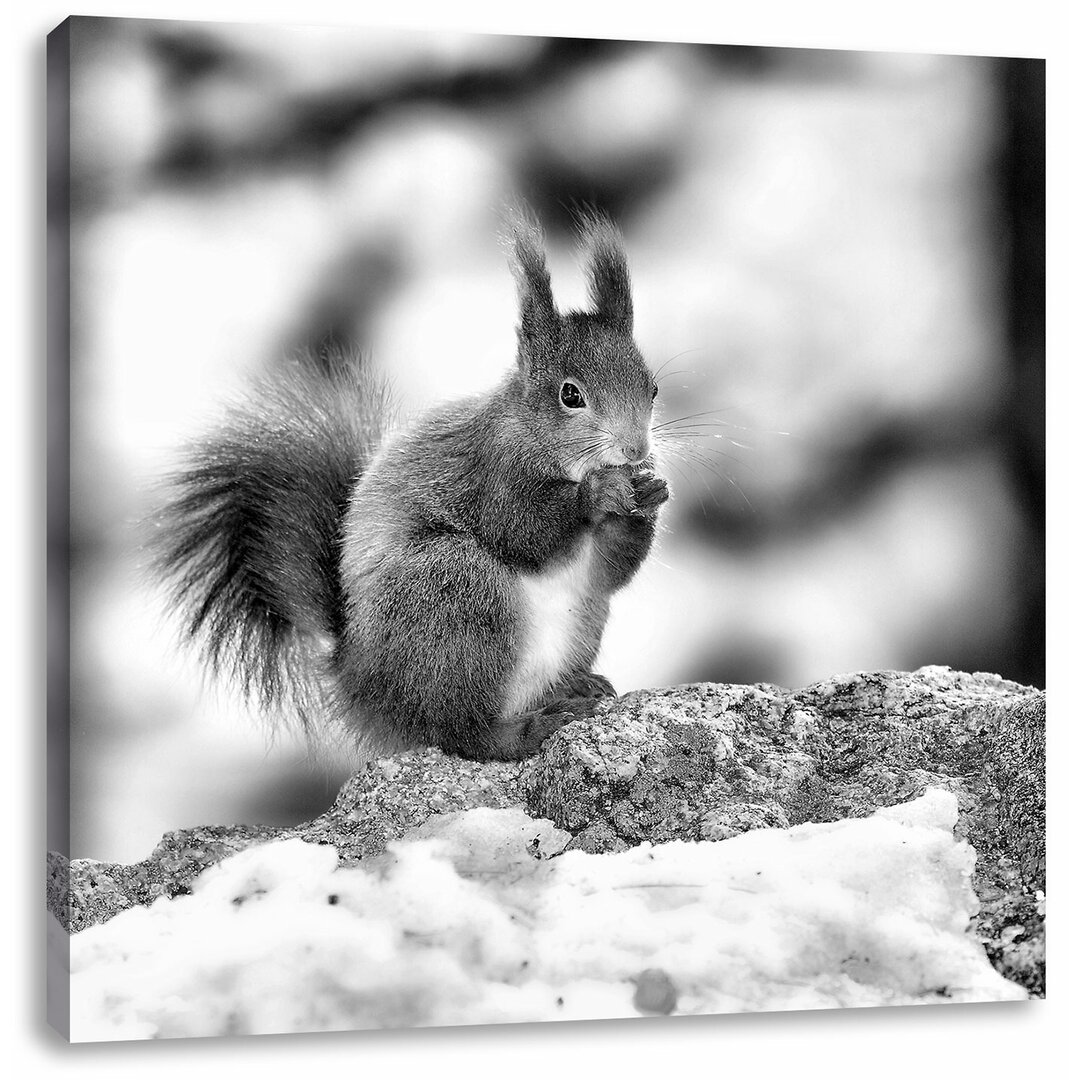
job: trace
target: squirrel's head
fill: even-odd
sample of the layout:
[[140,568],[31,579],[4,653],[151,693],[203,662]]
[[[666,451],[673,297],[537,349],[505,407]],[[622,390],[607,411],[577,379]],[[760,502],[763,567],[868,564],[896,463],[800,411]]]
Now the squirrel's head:
[[579,217],[591,311],[560,314],[555,307],[539,224],[520,210],[512,217],[509,241],[519,297],[517,379],[531,414],[538,415],[568,476],[575,481],[599,467],[639,464],[649,458],[651,451],[650,431],[656,383],[633,339],[630,277],[621,237],[612,221],[595,212]]

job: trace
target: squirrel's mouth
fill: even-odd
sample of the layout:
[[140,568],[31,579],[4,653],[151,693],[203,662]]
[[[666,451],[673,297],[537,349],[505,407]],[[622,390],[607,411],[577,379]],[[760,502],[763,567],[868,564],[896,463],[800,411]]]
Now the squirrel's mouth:
[[647,463],[651,456],[651,447],[647,432],[645,435],[614,444],[606,454],[607,459],[604,464],[616,466],[627,466],[634,467]]
[[624,440],[614,440],[604,445],[594,447],[589,454],[575,456],[563,462],[563,471],[568,478],[579,483],[588,475],[602,468],[635,468],[648,465],[652,460],[652,449],[648,433],[640,436],[633,436]]

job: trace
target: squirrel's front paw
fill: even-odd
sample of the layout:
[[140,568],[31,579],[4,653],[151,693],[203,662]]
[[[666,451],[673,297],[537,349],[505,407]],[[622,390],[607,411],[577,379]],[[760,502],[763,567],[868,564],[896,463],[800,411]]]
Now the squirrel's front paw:
[[643,470],[636,473],[631,477],[631,483],[634,495],[635,510],[641,513],[655,512],[658,507],[669,498],[669,491],[667,483],[663,478],[652,472]]
[[628,467],[623,466],[601,468],[590,474],[585,481],[589,488],[589,500],[590,516],[593,521],[599,521],[608,514],[625,515],[630,513],[636,508],[636,498],[633,481]]

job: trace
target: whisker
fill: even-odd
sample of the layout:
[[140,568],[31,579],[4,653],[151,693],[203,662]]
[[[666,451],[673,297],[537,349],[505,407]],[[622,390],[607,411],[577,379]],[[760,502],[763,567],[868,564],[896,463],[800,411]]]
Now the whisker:
[[656,433],[657,437],[664,440],[676,440],[682,438],[709,439],[717,439],[722,440],[742,449],[752,450],[756,448],[751,444],[740,442],[725,435],[706,432],[678,431],[680,432],[664,432]]
[[724,458],[751,472],[755,472],[753,468],[740,458],[736,457],[732,454],[727,454],[713,446],[687,446],[679,447],[687,457],[702,464],[712,464],[705,454],[711,454],[716,457]]
[[[696,489],[691,478],[678,460],[673,459],[664,462],[665,468],[670,467],[675,469],[691,490]],[[706,511],[705,505],[701,490],[699,488],[695,493],[701,511],[704,517]],[[715,493],[710,486],[707,491],[715,505],[719,508],[719,504]]]
[[[731,407],[722,409],[708,410],[670,419],[652,427],[654,429],[666,427],[686,421],[695,419],[700,417],[713,416],[721,413],[730,411]],[[716,423],[726,423],[723,421],[713,421]]]
[[712,484],[703,485],[694,483],[694,476],[690,468],[690,461],[682,462],[673,458],[669,463],[676,471],[696,497],[703,516],[707,514],[705,506],[706,499],[718,510],[724,509],[716,492],[716,486]]
[[689,375],[697,373],[690,369],[680,369],[674,371],[668,372],[661,375],[654,375],[654,381],[659,384],[661,381],[678,375],[687,374]]
[[[743,459],[733,454],[726,452],[711,444],[700,444],[682,441],[683,436],[669,436],[660,438],[663,443],[677,446],[689,456],[693,454],[705,460],[704,455],[709,454],[726,458],[745,468],[751,468]],[[753,451],[753,447],[743,444],[733,443],[740,448]],[[713,439],[718,436],[705,436]]]
[[703,438],[720,439],[731,442],[735,442],[731,435],[722,432],[718,433],[707,429],[718,426],[727,426],[710,424],[700,429],[697,425],[692,426],[671,428],[665,428],[658,430],[653,430],[653,434],[661,438],[668,439],[685,437],[690,438]]
[[696,351],[703,351],[703,347],[691,347],[671,357],[662,364],[653,374],[654,380],[658,379],[660,375],[669,364],[682,357]]
[[660,429],[671,428],[678,431],[687,430],[702,430],[713,427],[745,431],[753,431],[757,430],[728,421],[720,420],[698,420],[691,423],[683,420],[666,422],[653,427]]
[[[705,458],[699,447],[683,445],[678,447],[688,462],[692,462],[718,479],[728,484],[737,491],[750,510],[754,512],[754,506],[739,483],[729,474],[717,468],[714,463]],[[751,468],[743,462],[733,458],[738,464],[745,468]],[[676,459],[674,453],[667,461],[673,465]],[[714,501],[719,509],[720,505],[714,494]]]

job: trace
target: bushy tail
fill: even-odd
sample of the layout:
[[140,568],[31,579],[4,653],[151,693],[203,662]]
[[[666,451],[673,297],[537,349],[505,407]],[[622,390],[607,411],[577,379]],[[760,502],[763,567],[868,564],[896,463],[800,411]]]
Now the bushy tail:
[[255,385],[245,402],[231,410],[218,430],[191,448],[185,466],[173,477],[174,495],[154,520],[153,564],[169,586],[171,598],[184,617],[186,634],[200,645],[211,672],[233,679],[245,695],[273,712],[294,712],[306,729],[323,700],[319,676],[345,619],[339,570],[341,526],[352,487],[379,444],[391,413],[387,390],[366,371],[358,354],[335,349],[298,356]]

